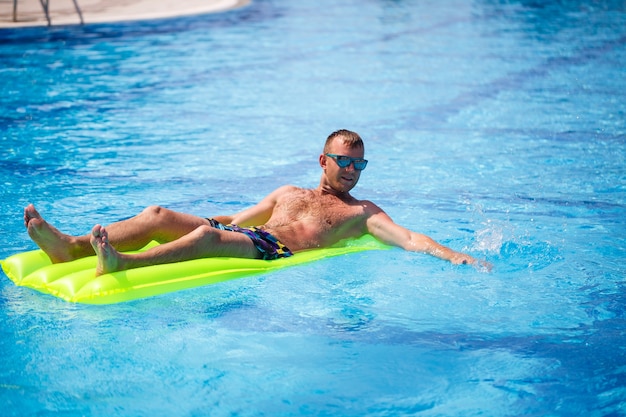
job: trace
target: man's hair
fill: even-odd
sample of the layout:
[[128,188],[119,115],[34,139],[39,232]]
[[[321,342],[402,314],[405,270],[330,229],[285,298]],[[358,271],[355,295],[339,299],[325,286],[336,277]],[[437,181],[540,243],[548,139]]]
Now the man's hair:
[[344,129],[340,129],[330,134],[327,139],[325,143],[324,149],[324,153],[328,153],[331,143],[336,139],[340,140],[351,149],[358,148],[364,148],[364,144],[362,139],[357,133]]

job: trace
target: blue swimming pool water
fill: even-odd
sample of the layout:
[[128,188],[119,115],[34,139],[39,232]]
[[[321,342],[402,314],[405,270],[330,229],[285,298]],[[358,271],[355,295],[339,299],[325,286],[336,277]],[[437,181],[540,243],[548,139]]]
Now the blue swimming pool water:
[[136,23],[0,31],[0,126],[3,156],[0,161],[0,258],[35,247],[23,229],[21,210],[29,201],[65,232],[84,233],[94,224],[126,218],[152,203],[205,216],[241,210],[284,183],[315,187],[320,176],[316,160],[325,137],[336,128],[356,129],[365,139],[369,164],[354,195],[376,201],[399,223],[494,263],[491,274],[398,250],[351,255],[252,278],[127,303],[101,307],[74,305],[14,285],[0,276],[0,405],[3,415],[123,416],[403,416],[618,416],[626,414],[626,293],[624,260],[626,256],[626,7],[622,1],[369,0],[315,1],[256,0],[248,7],[222,14]]

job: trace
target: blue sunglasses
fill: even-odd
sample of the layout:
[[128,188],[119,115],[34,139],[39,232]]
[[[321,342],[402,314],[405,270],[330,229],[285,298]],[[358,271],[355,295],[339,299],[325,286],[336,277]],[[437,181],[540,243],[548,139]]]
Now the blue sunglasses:
[[337,164],[340,168],[347,168],[352,162],[354,165],[354,169],[360,171],[366,168],[368,161],[364,159],[359,159],[346,156],[326,153],[325,155],[335,160]]

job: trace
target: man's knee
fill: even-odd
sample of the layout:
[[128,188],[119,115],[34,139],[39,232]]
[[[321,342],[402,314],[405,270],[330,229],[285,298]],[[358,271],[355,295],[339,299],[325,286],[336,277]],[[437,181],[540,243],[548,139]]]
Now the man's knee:
[[164,210],[163,207],[157,205],[153,205],[145,208],[143,211],[144,214],[157,215],[163,211]]
[[145,217],[156,220],[156,219],[161,218],[167,217],[167,216],[170,211],[167,209],[157,205],[154,205],[146,207],[141,214]]
[[218,242],[220,238],[220,234],[214,227],[207,225],[201,225],[196,228],[192,233],[195,235],[196,239],[201,240],[207,243],[214,243]]

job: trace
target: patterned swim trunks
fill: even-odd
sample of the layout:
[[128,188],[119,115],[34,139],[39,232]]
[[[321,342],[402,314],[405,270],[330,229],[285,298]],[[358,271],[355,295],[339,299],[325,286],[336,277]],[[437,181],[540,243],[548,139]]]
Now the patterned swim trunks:
[[288,248],[269,233],[257,227],[247,227],[243,228],[233,224],[225,225],[211,218],[207,218],[212,227],[221,230],[243,233],[250,238],[264,260],[273,260],[278,258],[291,257],[293,254]]

